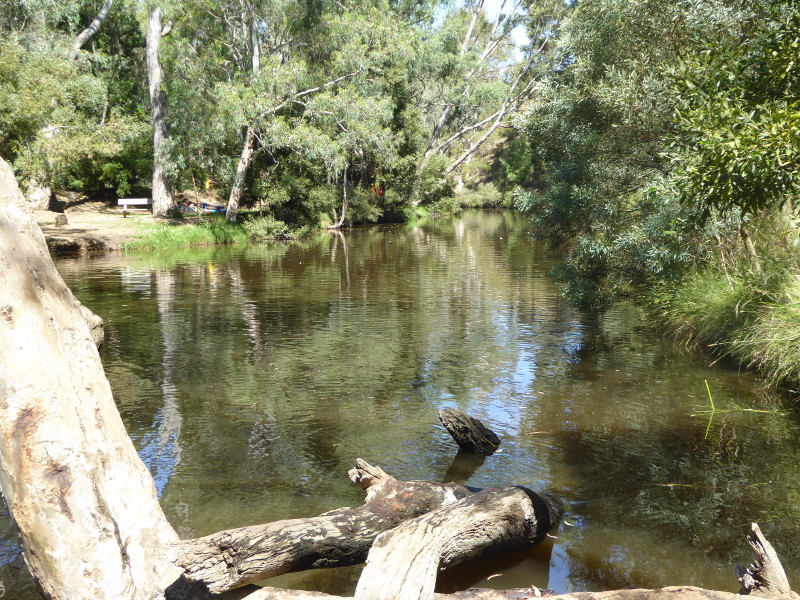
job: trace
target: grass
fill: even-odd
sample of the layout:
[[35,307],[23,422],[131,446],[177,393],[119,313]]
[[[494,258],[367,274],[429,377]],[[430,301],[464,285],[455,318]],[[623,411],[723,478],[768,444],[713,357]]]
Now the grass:
[[691,416],[708,415],[709,419],[705,433],[705,439],[707,439],[710,432],[714,416],[718,414],[734,412],[749,413],[772,414],[786,415],[783,411],[773,409],[769,410],[760,409],[746,408],[733,404],[733,408],[727,409],[717,409],[715,405],[709,384],[707,380],[704,381],[711,410],[700,410]]
[[242,243],[248,242],[248,233],[240,223],[232,224],[227,222],[223,216],[212,215],[200,222],[195,221],[160,224],[154,229],[145,233],[140,238],[124,244],[124,250],[129,252],[174,249],[186,247]]
[[715,354],[759,371],[768,385],[795,388],[800,382],[800,279],[798,274],[774,278],[769,290],[756,283],[708,267],[685,278],[676,287],[655,291],[651,297],[655,316],[677,339],[690,347],[705,347]]

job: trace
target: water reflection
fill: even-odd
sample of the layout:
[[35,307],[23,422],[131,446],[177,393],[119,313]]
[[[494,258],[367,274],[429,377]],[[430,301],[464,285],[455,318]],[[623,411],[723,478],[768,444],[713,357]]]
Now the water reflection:
[[[105,318],[107,335],[103,358],[124,422],[158,481],[162,505],[180,534],[188,537],[245,524],[312,515],[363,501],[345,474],[359,456],[404,479],[458,479],[476,487],[523,484],[561,496],[568,506],[567,522],[552,545],[529,554],[486,559],[442,581],[442,586],[549,587],[557,591],[686,583],[736,591],[730,565],[748,559],[743,539],[749,523],[758,520],[791,571],[798,563],[800,487],[798,425],[793,416],[728,413],[715,419],[706,438],[707,419],[691,416],[706,403],[704,380],[709,380],[718,406],[758,404],[749,378],[680,354],[642,329],[640,312],[622,305],[595,322],[568,308],[547,274],[553,260],[531,241],[526,220],[508,213],[468,213],[458,219],[433,221],[422,227],[371,228],[323,235],[305,242],[266,244],[239,250],[216,248],[153,256],[117,256],[61,261],[58,266],[80,299]],[[503,437],[502,451],[482,461],[464,461],[436,418],[436,410],[452,405],[482,420]],[[352,593],[360,568],[281,576],[270,583],[342,594]]]

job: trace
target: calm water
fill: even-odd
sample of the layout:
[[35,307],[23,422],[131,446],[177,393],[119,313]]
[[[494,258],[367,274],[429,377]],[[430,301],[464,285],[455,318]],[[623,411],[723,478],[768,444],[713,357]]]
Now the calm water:
[[[307,242],[270,244],[236,250],[215,248],[155,256],[109,256],[59,261],[59,269],[78,297],[106,320],[106,341],[102,355],[122,416],[155,480],[166,514],[182,536],[196,536],[241,525],[305,516],[361,503],[363,495],[346,477],[358,456],[402,479],[459,480],[477,486],[521,484],[562,497],[567,506],[566,522],[553,539],[532,551],[482,559],[443,578],[440,588],[540,586],[558,591],[686,584],[737,591],[731,565],[749,560],[744,538],[749,522],[759,522],[793,574],[800,563],[800,431],[797,416],[733,411],[707,417],[707,380],[718,409],[764,406],[750,377],[682,354],[644,329],[640,313],[622,306],[595,322],[568,307],[547,275],[553,258],[531,241],[526,220],[511,213],[473,213],[416,227],[373,228],[323,236]],[[483,420],[503,437],[502,452],[478,462],[455,460],[456,448],[436,418],[436,410],[452,405]],[[0,575],[12,597],[34,598],[7,515],[0,518]],[[269,584],[351,594],[361,569],[357,567],[282,576]]]

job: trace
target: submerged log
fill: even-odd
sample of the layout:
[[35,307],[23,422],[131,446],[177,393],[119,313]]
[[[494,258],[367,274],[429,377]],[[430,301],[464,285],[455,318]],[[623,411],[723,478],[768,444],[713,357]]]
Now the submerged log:
[[446,408],[438,412],[439,419],[461,449],[465,451],[486,455],[492,455],[498,448],[501,440],[493,431],[483,425],[481,421],[468,415],[457,409]]
[[378,537],[369,553],[366,566],[358,583],[355,600],[381,600],[387,598],[406,600],[432,599],[438,571],[490,550],[519,550],[527,548],[542,540],[550,530],[560,522],[562,509],[553,498],[536,494],[522,487],[502,489],[486,489],[455,503],[406,522]]
[[205,583],[211,592],[218,593],[239,587],[251,582],[292,571],[357,564],[364,561],[376,537],[402,522],[455,502],[475,493],[462,485],[416,481],[402,482],[379,469],[358,458],[356,467],[349,472],[351,480],[367,491],[365,503],[356,509],[341,508],[316,517],[287,520],[223,531],[197,539],[177,543],[180,555],[176,562],[185,572],[186,580]]

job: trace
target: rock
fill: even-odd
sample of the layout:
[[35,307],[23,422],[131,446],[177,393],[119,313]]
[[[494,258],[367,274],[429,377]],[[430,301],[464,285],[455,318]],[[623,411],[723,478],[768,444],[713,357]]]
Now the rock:
[[59,227],[68,225],[68,221],[66,215],[64,214],[57,214],[55,217],[55,226]]

